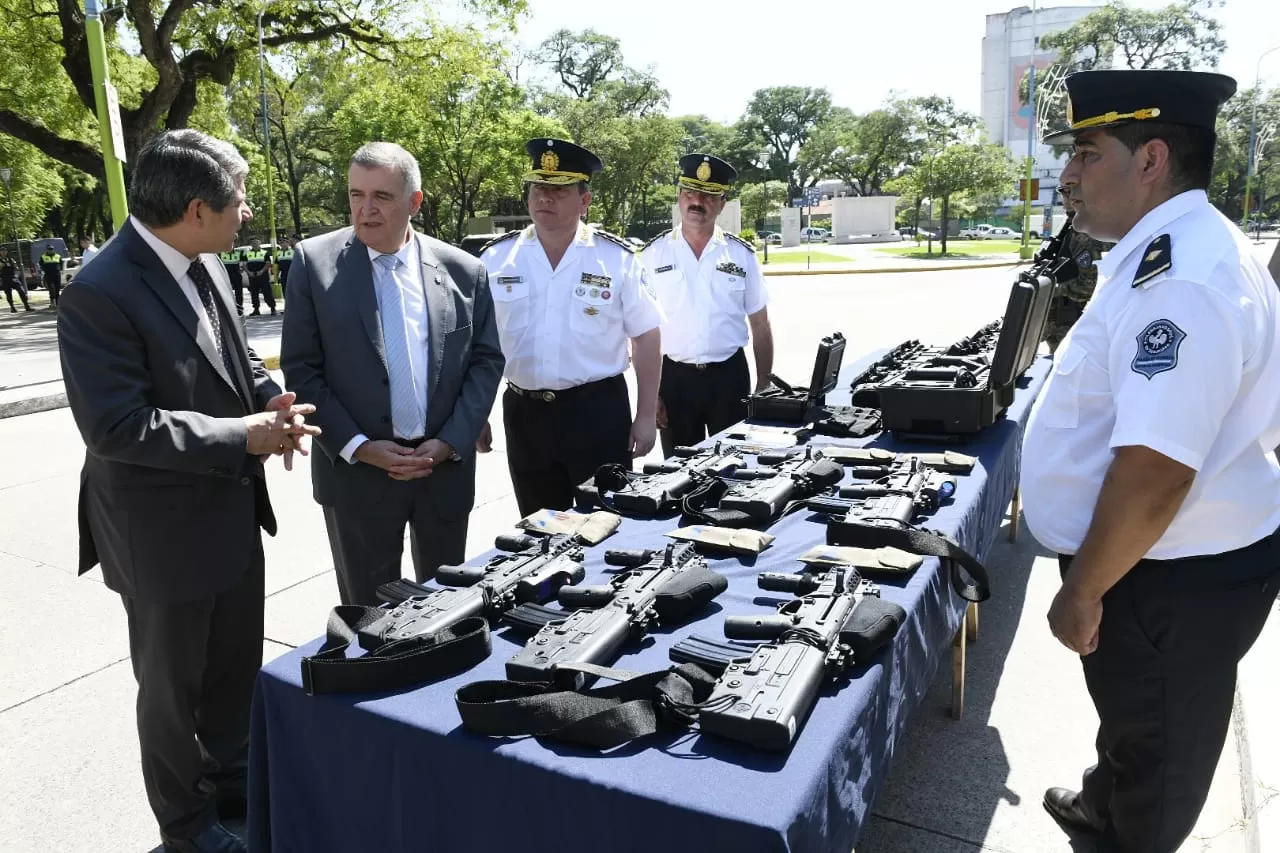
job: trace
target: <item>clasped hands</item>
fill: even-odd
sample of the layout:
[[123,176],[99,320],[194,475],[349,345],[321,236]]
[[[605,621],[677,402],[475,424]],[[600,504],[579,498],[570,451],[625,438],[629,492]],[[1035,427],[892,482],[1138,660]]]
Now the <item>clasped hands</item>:
[[430,475],[436,467],[452,458],[455,450],[449,443],[433,437],[414,448],[405,447],[391,440],[369,440],[360,445],[353,454],[355,460],[383,469],[392,479],[404,481],[417,479]]
[[309,456],[306,437],[319,435],[321,431],[318,426],[310,425],[305,422],[305,416],[314,413],[316,406],[309,404],[295,404],[296,394],[292,392],[285,392],[271,399],[266,405],[263,412],[246,416],[242,419],[248,428],[246,452],[266,458],[271,455],[282,455],[285,469],[291,472],[294,451]]

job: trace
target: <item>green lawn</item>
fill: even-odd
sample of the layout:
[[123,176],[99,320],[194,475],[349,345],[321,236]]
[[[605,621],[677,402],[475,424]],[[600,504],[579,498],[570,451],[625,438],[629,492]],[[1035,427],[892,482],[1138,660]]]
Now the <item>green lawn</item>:
[[[1016,253],[1022,244],[1018,241],[988,240],[977,241],[973,240],[949,239],[947,243],[947,253],[944,257],[941,253],[941,243],[937,240],[933,240],[933,255],[927,253],[927,241],[923,241],[917,246],[914,241],[906,245],[877,249],[879,253],[916,258],[966,257]],[[1039,240],[1034,240],[1033,245],[1038,246]]]
[[[804,263],[808,257],[813,263],[853,263],[854,259],[850,257],[821,251],[815,248],[811,253],[804,249],[790,249],[780,250],[770,247],[769,256],[770,263]],[[764,261],[764,251],[756,251],[757,260]]]

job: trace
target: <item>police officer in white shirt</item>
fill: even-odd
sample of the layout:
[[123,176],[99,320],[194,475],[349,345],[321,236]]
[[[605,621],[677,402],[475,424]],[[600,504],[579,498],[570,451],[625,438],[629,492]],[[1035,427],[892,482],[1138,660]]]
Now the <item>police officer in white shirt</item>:
[[[569,509],[576,486],[593,476],[599,466],[612,463],[630,466],[632,458],[647,454],[655,444],[657,395],[661,365],[660,330],[661,312],[640,262],[626,241],[583,222],[592,199],[588,181],[604,167],[597,155],[571,142],[540,137],[526,144],[533,166],[525,177],[528,209],[534,224],[521,231],[511,232],[488,245],[480,256],[488,271],[508,383],[503,402],[508,461],[520,513],[525,516],[539,509]],[[638,407],[633,421],[623,374],[628,364],[629,345],[636,370]]]
[[1069,128],[1046,139],[1072,138],[1075,150],[1060,179],[1069,189],[1076,230],[1116,245],[1101,259],[1096,293],[1060,347],[1054,368],[1031,414],[1024,438],[1021,485],[1027,525],[1044,546],[1058,553],[1064,581],[1047,616],[1055,637],[1082,657],[1086,683],[1100,718],[1096,765],[1086,771],[1081,792],[1051,787],[1044,805],[1063,824],[1101,835],[1103,851],[1173,853],[1190,832],[1204,803],[1229,725],[1238,661],[1257,638],[1280,588],[1280,468],[1271,452],[1280,442],[1280,313],[1275,282],[1251,252],[1244,235],[1207,201],[1218,107],[1235,92],[1235,81],[1222,75],[1171,71],[1091,71],[1067,77]]
[[751,329],[758,389],[767,387],[772,369],[773,345],[767,310],[768,297],[752,244],[735,235],[725,232],[715,223],[725,204],[726,193],[737,177],[737,171],[721,158],[693,152],[680,158],[679,196],[681,225],[652,239],[639,254],[654,285],[665,317],[662,327],[663,367],[659,398],[658,418],[664,454],[670,455],[675,447],[693,445],[746,417],[750,378],[744,347]]

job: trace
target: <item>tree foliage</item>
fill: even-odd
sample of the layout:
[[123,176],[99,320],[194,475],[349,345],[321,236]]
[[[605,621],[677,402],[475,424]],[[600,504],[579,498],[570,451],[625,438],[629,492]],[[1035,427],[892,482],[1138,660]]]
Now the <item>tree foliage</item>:
[[748,135],[762,140],[768,155],[768,177],[787,183],[789,198],[798,197],[804,187],[813,185],[820,176],[813,169],[813,164],[799,162],[799,154],[815,129],[830,117],[832,110],[831,96],[825,88],[785,86],[756,90],[740,123],[741,129]]
[[977,141],[949,144],[942,149],[929,152],[918,166],[897,182],[905,193],[915,197],[931,199],[935,206],[941,204],[941,228],[942,252],[946,252],[947,228],[957,204],[979,204],[983,196],[1008,193],[1014,185],[1014,165],[1004,147]]

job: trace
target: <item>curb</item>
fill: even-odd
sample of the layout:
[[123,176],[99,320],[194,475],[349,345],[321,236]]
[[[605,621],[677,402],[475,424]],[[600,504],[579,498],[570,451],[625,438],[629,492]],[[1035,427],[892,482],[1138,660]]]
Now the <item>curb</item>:
[[52,410],[66,407],[68,403],[65,391],[41,396],[26,398],[0,404],[0,419],[3,419]]
[[1231,717],[1231,728],[1235,738],[1240,770],[1240,790],[1241,804],[1244,821],[1244,845],[1248,853],[1261,853],[1260,820],[1258,813],[1258,804],[1255,791],[1256,785],[1253,769],[1252,755],[1248,733],[1248,718],[1245,711],[1240,686],[1237,682]]
[[884,268],[849,268],[786,270],[772,270],[766,267],[762,271],[763,276],[828,275],[834,274],[845,275],[890,273],[904,273],[964,270],[1019,266],[1029,261],[1018,260],[983,263],[919,266]]

